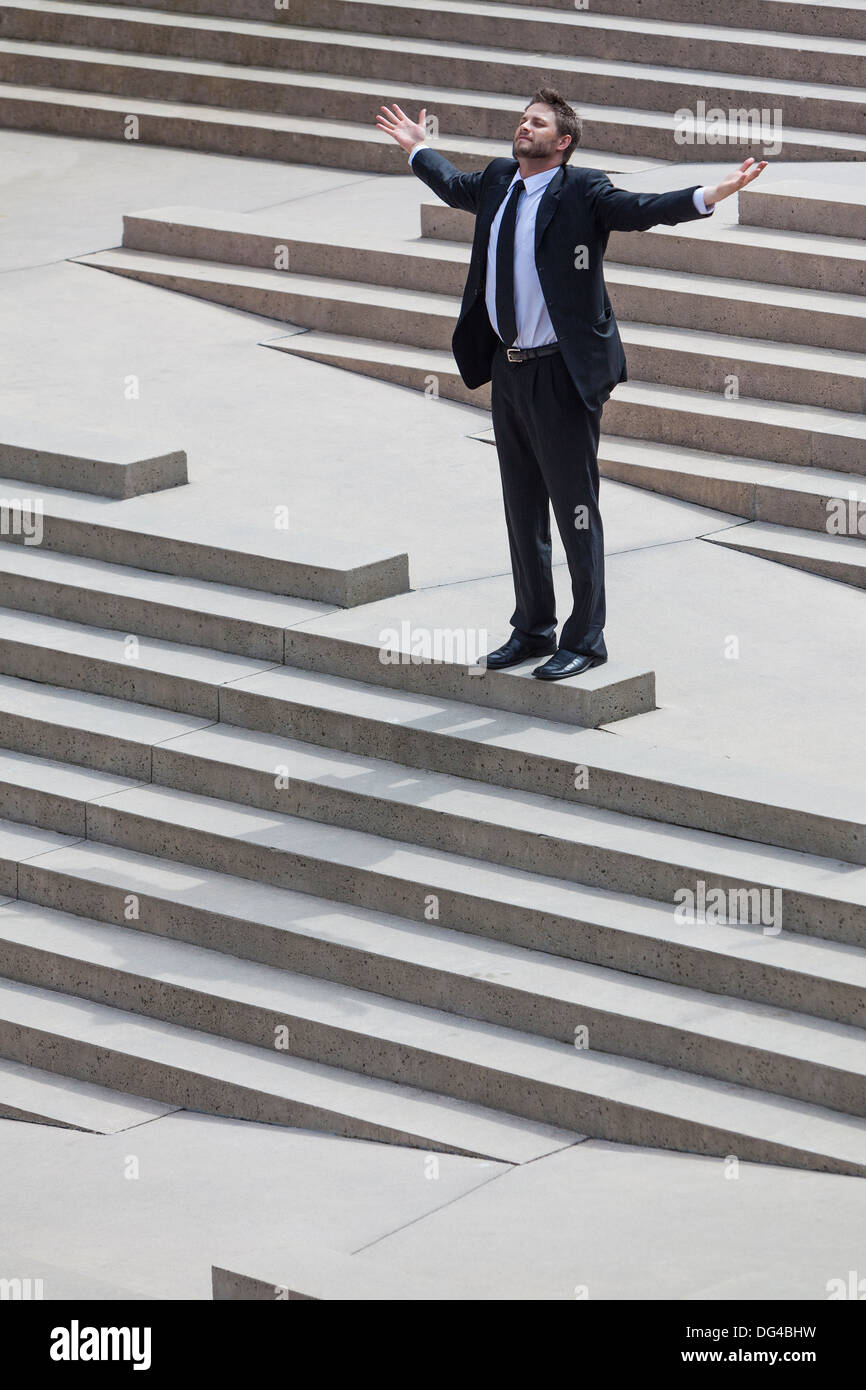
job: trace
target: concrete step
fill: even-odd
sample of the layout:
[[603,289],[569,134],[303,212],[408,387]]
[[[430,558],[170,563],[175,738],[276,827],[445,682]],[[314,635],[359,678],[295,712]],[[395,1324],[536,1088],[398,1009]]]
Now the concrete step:
[[858,184],[816,185],[800,179],[792,179],[769,185],[768,191],[749,189],[738,195],[740,221],[748,225],[802,233],[863,240],[866,236],[866,197]]
[[[866,540],[847,536],[842,544],[838,535],[821,536],[794,528],[752,523],[704,538],[717,544],[860,588],[866,588]],[[866,537],[866,508],[858,509],[854,518],[861,529],[860,534]]]
[[[612,232],[607,250],[612,263],[643,266],[773,284],[847,294],[866,294],[866,242],[856,238],[775,229],[723,220],[722,209],[711,219],[698,222],[650,228],[637,237],[630,233]],[[475,218],[471,215],[438,202],[421,204],[422,238],[441,242],[471,243]],[[148,233],[137,225],[137,214],[123,220],[136,240],[128,242],[143,249],[168,250],[168,246],[155,245],[160,234],[155,225]],[[220,259],[233,259],[224,240]],[[141,238],[149,234],[155,243],[147,246]],[[157,211],[140,216],[158,221]],[[184,210],[185,218],[192,218],[192,210]],[[199,213],[201,218],[219,215]]]
[[[49,618],[12,609],[0,610],[0,674],[80,690],[217,720],[224,686],[269,668],[266,662],[214,650]],[[455,698],[470,698],[474,704],[590,728],[654,708],[654,673],[612,660],[591,670],[563,690],[558,682],[539,682],[531,677],[531,667],[489,672],[473,654],[425,660],[403,655],[384,629],[375,644],[317,638],[298,640],[287,657],[296,666],[357,678],[375,683]]]
[[352,335],[309,330],[270,340],[263,345],[268,348],[427,393],[432,397],[452,400],[486,410],[490,409],[490,386],[472,389],[464,386],[451,353],[443,349],[419,348],[400,343],[356,337]]
[[205,717],[188,716],[157,707],[0,675],[0,747],[13,752],[34,754],[60,762],[69,763],[128,779],[148,782],[152,780],[152,746],[210,724]]
[[[690,993],[682,998],[670,987],[603,980],[601,973],[568,991],[561,1003],[572,1027],[563,1041],[319,980],[27,905],[0,909],[0,958],[6,971],[30,990],[74,991],[74,998],[253,1048],[390,1082],[587,1136],[752,1159],[866,1175],[866,1127],[853,1121],[866,1104],[863,1031],[825,1023],[820,1028],[778,1011],[722,1003]],[[634,1045],[688,1059],[688,1072],[623,1053],[622,1029],[632,1029]],[[774,1078],[817,1097],[821,1104],[767,1091],[760,1080]],[[721,1071],[735,1067],[742,1078],[735,1083],[697,1074],[701,1055]],[[594,1035],[609,1036],[618,1052],[595,1050]],[[588,1027],[588,1045],[574,1046],[574,1027]],[[665,1006],[680,1009],[675,1025],[661,1021]],[[616,1016],[623,1006],[641,1012],[641,1018]]]
[[[856,85],[864,79],[863,42],[814,36],[808,46],[789,34],[614,16],[514,4],[464,3],[446,0],[437,15],[426,15],[419,0],[330,0],[326,5],[296,1],[290,15],[271,8],[264,23],[261,5],[245,10],[217,2],[205,13],[190,4],[180,16],[157,5],[143,12],[128,6],[97,4],[60,4],[53,0],[9,0],[8,37],[160,52],[168,40],[176,53],[193,51],[188,34],[210,30],[244,33],[250,45],[236,57],[239,62],[256,62],[254,40],[280,46],[296,27],[361,36],[367,34],[466,45],[495,45],[500,49],[605,60],[614,51],[621,60],[685,68],[712,68],[759,76],[772,64],[775,77]],[[213,48],[199,55],[211,58]]]
[[222,685],[268,668],[267,662],[206,649],[67,622],[13,610],[0,610],[0,670],[3,674],[50,685],[61,684],[73,690],[86,691],[212,720],[219,718],[219,692]]
[[[267,216],[211,212],[201,209],[168,208],[124,216],[124,250],[273,270],[278,247],[298,276],[322,272],[337,279],[409,289],[449,288],[460,294],[467,258],[460,248],[426,242],[362,247],[293,238],[276,228],[266,229]],[[632,377],[645,381],[716,390],[719,383],[737,377],[740,395],[862,413],[866,404],[866,381],[863,355],[696,330],[627,322],[619,323]],[[862,261],[866,289],[866,242]],[[298,353],[306,356],[303,343],[298,343]],[[636,239],[625,237],[625,245],[634,245]]]
[[[781,1009],[715,997],[705,993],[512,948],[485,949],[485,945],[428,938],[426,968],[416,970],[407,997],[402,988],[408,972],[405,955],[379,954],[380,982],[373,991],[267,965],[127,927],[114,926],[20,901],[0,908],[0,964],[5,978],[266,1048],[273,1047],[276,1024],[289,1028],[291,1054],[400,1081],[400,1067],[372,1049],[365,1025],[372,1019],[375,1033],[401,1031],[407,1043],[413,1032],[478,1033],[525,1045],[535,1038],[682,1071],[860,1116],[866,1107],[866,1036],[862,1029],[818,1021]],[[435,1081],[428,1087],[463,1100],[462,1087],[451,1091]],[[412,1079],[427,1090],[428,1079],[419,1074]],[[506,1095],[492,1107],[511,1108]]]
[[[828,37],[849,37],[866,39],[866,19],[862,10],[846,0],[821,0],[817,3],[806,3],[802,0],[776,0],[768,7],[766,0],[731,0],[725,15],[737,26]],[[593,9],[597,14],[636,16],[644,19],[685,21],[703,24],[707,22],[707,12],[702,0],[596,0]],[[193,14],[232,16],[243,18],[258,18],[261,12],[259,0],[184,0],[184,11]],[[567,0],[515,0],[520,6],[537,5],[545,10],[562,9],[570,12],[574,5]],[[136,6],[153,11],[173,11],[173,0],[127,0],[128,7]],[[274,18],[290,19],[289,13],[277,11]]]
[[283,662],[285,629],[335,610],[332,606],[175,576],[170,576],[22,545],[0,546],[0,579],[5,607],[37,614],[49,614],[56,619],[154,637],[270,662]]
[[[708,450],[602,433],[598,462],[602,476],[743,517],[826,534],[833,518],[866,501],[866,472],[854,475],[799,465],[795,467],[765,459],[735,457]],[[489,387],[471,392],[463,385],[450,354],[328,334],[310,332],[267,343],[272,348],[416,389],[429,391],[433,382],[437,396],[470,404],[489,405]],[[492,429],[475,436],[493,445]],[[613,401],[606,408],[606,419],[611,419]],[[619,386],[617,396],[626,388]]]
[[814,35],[805,45],[799,35],[771,31],[741,30],[725,26],[642,19],[634,15],[614,16],[587,11],[572,12],[474,0],[444,0],[431,12],[421,0],[293,0],[292,22],[343,31],[412,36],[448,42],[495,44],[502,48],[605,59],[614,51],[620,61],[648,62],[665,66],[720,69],[730,73],[757,75],[770,70],[775,78],[866,86],[866,41],[854,39],[828,39]]
[[[316,274],[326,267],[328,276],[409,288],[436,288],[460,295],[468,263],[468,251],[453,243],[470,243],[474,221],[471,215],[441,204],[421,203],[422,241],[351,244],[299,237],[268,212],[253,214],[180,206],[153,209],[124,215],[123,249],[273,269],[278,247],[298,274]],[[716,225],[714,220],[649,229],[640,236],[613,232],[608,247],[612,263],[711,275],[845,294],[866,294],[866,241],[750,227],[729,221]]]
[[193,270],[195,263],[273,272],[277,259],[302,284],[307,278],[355,282],[372,287],[416,291],[440,298],[455,298],[459,302],[469,265],[469,248],[443,240],[406,241],[382,234],[352,242],[300,235],[284,214],[236,212],[173,206],[123,215],[123,246],[113,250],[118,264],[135,269],[161,269],[176,262],[178,267]]
[[[428,807],[427,826],[418,833],[429,844],[440,796],[483,791],[481,784],[548,798],[695,828],[861,863],[866,862],[866,825],[861,810],[832,788],[813,781],[808,806],[803,805],[800,779],[747,774],[723,762],[610,738],[607,734],[536,719],[528,728],[524,718],[504,713],[478,720],[476,707],[430,696],[426,698],[288,668],[275,681],[243,683],[229,723],[214,724],[118,700],[0,676],[0,744],[6,749],[138,781],[147,781],[363,829],[408,824],[416,800]],[[419,776],[406,779],[402,767],[419,768]]]
[[187,484],[187,458],[184,450],[142,446],[141,442],[90,430],[53,426],[44,421],[24,421],[19,417],[1,417],[0,422],[0,473],[27,483],[60,487],[117,499],[123,499]]
[[812,531],[826,536],[836,517],[866,505],[866,475],[846,475],[817,468],[799,467],[794,469],[764,460],[739,458],[612,435],[602,435],[598,463],[602,476],[757,521]]
[[768,401],[751,398],[725,399],[726,382],[720,381],[717,391],[690,389],[634,380],[619,385],[605,408],[606,426],[614,435],[715,452],[721,443],[735,457],[766,460],[791,467],[815,468],[860,476],[866,475],[866,420],[862,415],[781,401]]
[[[555,53],[526,36],[522,45],[504,48],[495,30],[491,40],[496,45],[424,39],[413,23],[405,34],[356,33],[349,26],[298,28],[295,14],[263,23],[260,4],[245,22],[205,15],[154,10],[145,15],[126,7],[17,0],[7,9],[4,33],[7,41],[59,44],[158,57],[232,64],[265,71],[324,74],[323,84],[340,94],[342,78],[387,82],[397,100],[408,83],[466,93],[500,93],[524,99],[527,92],[553,79],[561,89],[577,92],[588,117],[584,145],[589,146],[591,132],[607,124],[613,139],[624,122],[623,99],[632,109],[632,140],[642,141],[643,112],[662,113],[667,130],[672,111],[694,111],[694,145],[686,138],[676,143],[678,161],[700,157],[704,122],[697,112],[754,112],[756,125],[781,111],[787,124],[783,137],[785,158],[858,158],[856,134],[863,135],[862,91],[832,75],[827,81],[800,81],[767,72],[765,61],[753,75],[720,68],[715,52],[704,63],[674,66],[666,55],[654,62],[642,48],[635,62],[620,52],[620,37],[590,57],[569,49]],[[738,147],[745,134],[732,114],[726,136]],[[6,67],[30,84],[30,64]],[[313,114],[322,115],[331,107],[322,103]],[[38,61],[32,71],[47,71]]]
[[672,227],[656,227],[638,237],[625,233],[613,232],[607,252],[616,263],[647,266],[780,285],[822,292],[862,295],[866,292],[866,241],[862,240],[727,222],[714,228],[705,221]]
[[623,319],[811,346],[858,352],[866,351],[866,302],[862,296],[770,285],[728,277],[677,272],[641,266],[624,266],[605,262],[605,277],[616,314]]
[[[608,428],[612,434],[650,448],[638,457],[650,456],[658,464],[665,456],[652,450],[677,449],[677,459],[698,451],[709,456],[707,467],[698,466],[700,476],[717,474],[717,446],[723,442],[733,458],[749,460],[741,480],[752,485],[762,481],[765,462],[783,468],[785,486],[792,469],[810,474],[800,492],[813,493],[814,473],[822,473],[829,490],[824,492],[818,530],[825,529],[831,501],[841,495],[856,496],[866,470],[866,427],[861,418],[845,413],[792,404],[751,399],[727,400],[711,393],[657,385],[652,382],[631,381],[618,387],[604,409]],[[704,502],[727,512],[741,512],[741,507]],[[492,430],[474,437],[493,443]],[[605,474],[624,482],[632,480],[615,473]],[[808,520],[797,524],[809,527]]]
[[78,258],[78,263],[285,322],[331,331],[378,336],[388,340],[430,347],[448,347],[460,301],[448,294],[332,279],[325,275],[298,274],[288,270],[269,270],[117,249]]
[[[289,270],[266,269],[118,248],[78,257],[77,262],[148,283],[316,330],[391,341],[417,347],[449,349],[466,270],[449,246],[442,255],[423,240],[414,251],[404,243],[403,254],[409,258],[399,272],[402,284],[394,285]],[[605,277],[614,311],[621,320],[858,353],[866,352],[866,297],[762,284],[716,276],[606,263]],[[399,245],[391,242],[381,248],[391,254],[379,259],[366,250],[367,273],[387,277],[394,268]],[[319,254],[346,265],[342,249],[325,245]]]
[[20,900],[361,989],[493,1021],[516,1021],[527,1031],[545,1031],[549,1010],[534,1012],[532,1002],[516,991],[512,967],[515,956],[551,968],[570,961],[623,973],[632,982],[650,979],[859,1027],[866,1023],[865,960],[863,949],[786,931],[774,937],[733,924],[706,922],[697,931],[676,924],[667,905],[588,887],[570,887],[569,926],[539,928],[539,918],[515,940],[457,931],[429,920],[416,920],[200,868],[90,841],[41,853],[22,864],[17,885]]
[[26,860],[40,856],[60,847],[68,847],[77,842],[74,836],[11,821],[0,821],[0,894],[4,898],[17,896],[19,876],[19,866]]
[[[616,387],[604,410],[607,430],[623,438],[714,455],[721,441],[732,456],[770,462],[787,470],[819,468],[845,475],[836,485],[847,488],[847,475],[866,475],[866,424],[854,408],[863,384],[852,372],[844,398],[841,375],[833,392],[836,401],[846,398],[851,411],[752,397],[725,400],[726,367],[738,382],[786,385],[791,394],[796,392],[795,379],[805,381],[810,355],[773,344],[749,351],[750,361],[736,358],[736,345],[728,339],[728,359],[708,357],[706,338],[689,342],[680,334],[635,324],[632,333],[638,363],[665,378],[661,381],[631,380]],[[460,380],[445,351],[378,345],[342,334],[328,335],[312,332],[268,343],[271,348],[418,389],[448,398],[489,407],[489,387],[469,393]],[[702,367],[707,385],[718,370],[719,390],[697,390],[669,384],[669,376],[687,377],[693,360],[692,380]],[[804,391],[827,397],[815,382]],[[776,361],[787,366],[768,367],[777,347]],[[717,336],[715,347],[720,351],[724,340]],[[856,359],[853,354],[845,365],[852,368]],[[624,330],[623,337],[627,352],[630,344]]]
[[0,478],[0,498],[8,519],[2,534],[2,543],[37,545],[42,549],[157,573],[162,581],[173,576],[267,594],[266,604],[278,595],[343,607],[369,603],[409,591],[408,556],[404,553],[383,557],[362,540],[348,542],[324,533],[276,530],[269,515],[267,525],[252,527],[228,515],[221,523],[210,516],[199,528],[181,522],[174,531],[169,514],[161,516],[158,531],[130,518],[129,512],[108,502],[57,488],[40,487],[36,498],[19,479]]
[[59,1077],[54,1073],[0,1057],[0,1118],[48,1125],[102,1134],[118,1133],[170,1113],[179,1107],[159,1103],[120,1093],[98,1085]]
[[[382,173],[406,174],[406,156],[389,137],[381,134],[375,126],[321,118],[311,127],[309,117],[233,110],[216,106],[187,104],[26,85],[0,83],[0,125],[7,128],[42,131],[100,139],[125,140],[238,156]],[[451,135],[440,140],[438,149],[457,166],[467,171],[480,170],[501,153],[501,142]],[[626,172],[646,167],[648,161],[583,149],[582,163],[611,172]]]
[[[731,0],[725,11],[725,18],[737,26],[812,36],[866,38],[866,16],[863,9],[844,0],[817,0],[816,4],[803,0],[770,0]],[[593,8],[596,13],[640,17],[644,19],[685,21],[700,24],[709,22],[704,0],[594,0]],[[212,7],[215,13],[245,12],[256,0],[216,0]],[[517,0],[521,4],[537,4],[546,8],[572,8],[565,0]],[[203,8],[211,0],[192,0],[186,8]],[[156,6],[156,0],[131,0],[135,4]]]
[[576,1141],[576,1134],[425,1092],[405,1084],[396,1084],[236,1042],[46,990],[0,980],[0,1055],[77,1080],[93,1081],[173,1106],[241,1119],[320,1130],[348,1137],[426,1148],[513,1163],[527,1162]]
[[[237,61],[217,63],[195,59],[9,40],[0,43],[0,81],[8,84],[73,90],[210,107],[223,106],[237,111],[274,112],[318,121],[326,110],[329,119],[369,126],[372,112],[394,100],[407,108],[425,108],[437,117],[439,137],[451,134],[511,142],[516,118],[514,95],[409,82],[391,49],[395,76],[281,70],[270,67],[238,67]],[[618,156],[613,166],[621,173],[641,160],[706,161],[707,145],[718,138],[718,115],[696,116],[687,134],[675,112],[695,97],[694,84],[686,80],[672,82],[667,69],[604,64],[601,74],[591,61],[569,63],[569,78],[581,81],[581,163],[593,162],[592,150]],[[752,124],[729,125],[727,142],[731,158],[764,157],[767,147],[782,148],[787,160],[856,158],[863,153],[863,132],[853,89],[779,83],[778,100],[792,103],[784,107],[788,125],[772,132],[757,115]],[[708,102],[706,85],[700,89],[701,112],[717,112],[725,95],[732,110],[744,99],[733,76],[733,91],[720,91]],[[413,67],[418,61],[407,40],[406,53]],[[664,93],[669,105],[654,110]],[[719,79],[705,75],[714,90]],[[632,105],[621,105],[624,92]],[[350,54],[357,65],[357,49]]]
[[472,651],[486,652],[496,640],[491,634],[502,629],[500,613],[488,628],[479,625],[475,610],[465,626],[451,619],[452,627],[441,626],[442,612],[438,603],[421,592],[413,604],[385,602],[366,608],[358,623],[325,628],[318,623],[286,630],[286,662],[293,667],[431,697],[463,701],[473,707],[472,723],[478,719],[478,706],[591,729],[655,708],[655,677],[652,671],[613,659],[570,682],[541,682],[533,679],[534,660],[504,671],[491,670]]
[[18,753],[0,754],[0,813],[12,820],[54,829],[63,811],[76,827],[85,821],[87,838],[236,875],[425,920],[433,901],[444,925],[525,943],[525,937],[509,936],[500,919],[517,911],[524,932],[530,921],[567,903],[572,882],[654,899],[682,909],[721,889],[710,908],[774,934],[784,929],[857,945],[866,944],[866,869],[849,863],[611,812],[588,806],[574,806],[475,784],[445,788],[433,804],[406,811],[406,795],[381,808],[376,834],[158,786],[123,784],[123,779]]
[[133,786],[145,785],[129,778],[74,764],[0,749],[0,816],[11,821],[69,834],[82,839],[87,837],[87,807],[89,802],[104,796],[109,797]]
[[[861,415],[866,407],[866,359],[863,355],[679,328],[619,321],[619,327],[631,378],[638,382],[696,390],[715,396],[735,382],[739,395],[753,402],[780,402]],[[270,348],[382,377],[390,363],[387,379],[429,391],[428,375],[448,376],[448,397],[476,404],[489,401],[489,393],[463,387],[453,362],[443,350],[425,349],[414,359],[414,374],[407,371],[413,361],[412,350],[397,352],[393,346],[360,339],[355,346],[349,334],[325,334],[315,330],[266,343]],[[429,358],[434,352],[442,359],[434,368]],[[614,400],[625,394],[619,387]]]
[[[757,782],[708,757],[703,760],[668,749],[641,748],[596,730],[578,732],[569,726],[538,720],[529,728],[521,717],[505,713],[479,720],[473,705],[373,687],[285,667],[235,684],[223,712],[229,725],[179,737],[153,753],[161,780],[182,776],[178,765],[170,774],[171,760],[192,754],[197,776],[210,783],[206,765],[211,757],[252,773],[255,767],[266,777],[255,794],[250,783],[244,796],[261,795],[276,809],[272,769],[288,763],[295,790],[301,764],[322,784],[348,779],[373,791],[377,757],[379,784],[410,800],[420,796],[427,776],[445,774],[495,786],[724,834],[730,833],[804,851],[825,853],[855,862],[866,862],[866,835],[861,808],[812,781],[809,808],[803,806],[796,779],[769,779],[764,769]],[[398,782],[394,762],[422,770],[418,779]],[[311,745],[325,746],[324,764],[319,763]],[[343,769],[340,778],[330,761],[336,753]],[[232,752],[219,752],[224,737]],[[232,743],[239,727],[249,730]],[[297,764],[299,755],[314,761]]]

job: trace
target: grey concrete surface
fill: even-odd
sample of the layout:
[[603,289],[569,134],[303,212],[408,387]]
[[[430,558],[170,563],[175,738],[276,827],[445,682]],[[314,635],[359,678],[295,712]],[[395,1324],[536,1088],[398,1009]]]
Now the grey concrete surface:
[[422,1281],[436,1280],[455,1298],[712,1300],[731,1297],[823,1300],[829,1282],[862,1265],[862,1225],[866,1212],[866,1185],[861,1180],[589,1141],[520,1167],[396,1148],[179,1112],[110,1137],[8,1121],[0,1122],[4,1158],[29,1181],[5,1184],[0,1206],[5,1233],[0,1278],[43,1278],[45,1298],[209,1299],[212,1263],[250,1271],[279,1269],[281,1254],[298,1245],[357,1253],[387,1270],[410,1267]]
[[618,555],[609,567],[608,601],[618,649],[627,648],[635,659],[652,657],[657,671],[659,709],[615,727],[625,737],[641,737],[751,762],[756,771],[763,765],[801,770],[805,786],[812,773],[851,788],[862,787],[862,763],[857,753],[866,735],[864,616],[862,592],[699,540]]
[[829,1279],[848,1280],[848,1271],[862,1265],[862,1224],[866,1201],[866,1185],[852,1178],[814,1175],[685,1155],[673,1155],[591,1141],[509,1173],[494,1184],[384,1240],[364,1253],[404,1265],[409,1260],[420,1275],[454,1281],[464,1296],[551,1299],[670,1299],[694,1301],[726,1298],[826,1300]]
[[[189,457],[190,485],[169,493],[110,503],[127,524],[230,542],[239,531],[273,544],[273,508],[287,504],[295,531],[385,556],[408,551],[415,588],[403,611],[507,626],[511,589],[494,451],[475,437],[490,425],[486,413],[261,348],[293,327],[97,272],[68,259],[120,244],[122,212],[177,203],[239,211],[287,210],[303,235],[370,233],[385,222],[391,236],[418,236],[418,206],[430,196],[415,180],[6,131],[0,133],[0,195],[4,202],[2,370],[7,415],[39,413],[50,423],[144,435],[171,420]],[[521,1166],[440,1156],[435,1180],[423,1152],[181,1112],[108,1137],[0,1120],[4,1162],[16,1176],[0,1197],[5,1242],[0,1277],[45,1277],[46,1297],[209,1298],[211,1264],[255,1270],[256,1252],[273,1264],[289,1238],[406,1263],[467,1297],[590,1298],[826,1297],[826,1281],[856,1267],[865,1187],[858,1179],[740,1164],[737,1178],[726,1179],[722,1161],[588,1142]],[[862,596],[835,583],[700,541],[731,526],[730,516],[606,481],[603,492],[609,560],[609,640],[616,658],[657,670],[660,708],[615,726],[615,737],[695,750],[837,782],[847,796],[860,786],[855,753],[863,744]],[[16,892],[20,860],[71,843],[54,830],[35,832],[22,826],[4,829],[1,891]],[[618,178],[625,186],[655,188],[707,181],[721,167],[693,165]],[[89,808],[104,827],[155,797],[128,791]],[[252,662],[224,658],[224,670],[243,673]],[[560,564],[556,578],[565,607],[566,575]]]
[[507,1170],[505,1164],[438,1154],[434,1157],[423,1152],[183,1112],[136,1127],[135,1131],[100,1137],[12,1121],[0,1121],[0,1137],[5,1163],[19,1178],[4,1185],[0,1203],[4,1233],[0,1278],[44,1278],[44,1298],[210,1299],[210,1264],[248,1258],[257,1251],[278,1250],[286,1240],[313,1239],[337,1250],[351,1251],[425,1215]]

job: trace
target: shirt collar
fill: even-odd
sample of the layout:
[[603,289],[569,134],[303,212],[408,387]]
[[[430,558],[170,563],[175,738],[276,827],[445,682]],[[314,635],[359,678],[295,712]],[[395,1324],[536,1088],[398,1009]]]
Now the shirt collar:
[[[529,176],[523,181],[526,194],[530,194],[544,189],[562,166],[558,166],[534,175]],[[513,187],[515,183],[521,179],[519,167],[515,173],[509,188]]]

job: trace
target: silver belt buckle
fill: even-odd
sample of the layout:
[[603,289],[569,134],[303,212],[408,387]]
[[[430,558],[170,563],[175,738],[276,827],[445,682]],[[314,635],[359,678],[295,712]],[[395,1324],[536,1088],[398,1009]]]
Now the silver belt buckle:
[[518,348],[510,347],[506,349],[507,360],[511,363],[520,363],[523,359],[523,350]]

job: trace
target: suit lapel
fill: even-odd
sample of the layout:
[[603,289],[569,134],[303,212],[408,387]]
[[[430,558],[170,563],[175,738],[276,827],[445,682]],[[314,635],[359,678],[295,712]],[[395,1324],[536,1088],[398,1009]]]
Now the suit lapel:
[[564,180],[564,166],[559,169],[547,185],[537,212],[535,231],[535,252],[537,257],[540,244],[547,227],[557,209]]

